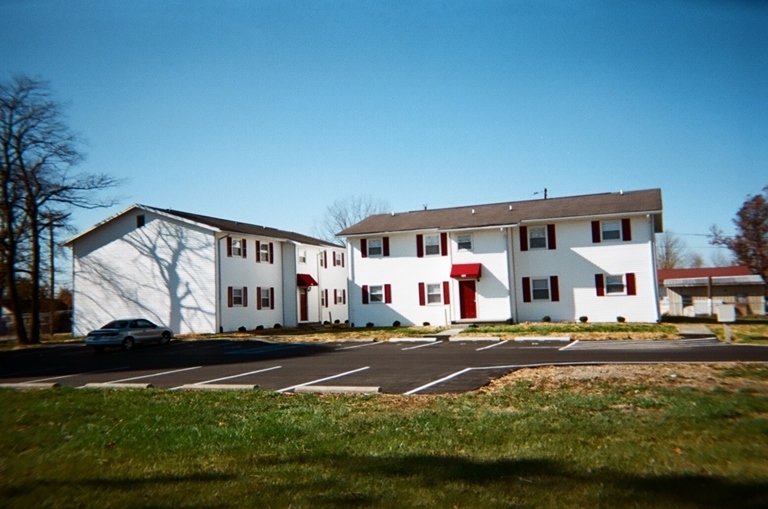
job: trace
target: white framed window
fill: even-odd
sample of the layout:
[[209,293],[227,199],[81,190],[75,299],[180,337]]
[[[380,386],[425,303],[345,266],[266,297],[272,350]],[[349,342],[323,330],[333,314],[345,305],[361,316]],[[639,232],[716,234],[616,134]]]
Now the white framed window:
[[242,240],[240,239],[232,239],[232,255],[235,256],[242,256]]
[[471,234],[461,234],[457,236],[458,250],[463,251],[473,251],[473,239]]
[[300,251],[298,259],[299,263],[306,263],[306,251],[304,250],[302,251]]
[[384,289],[383,285],[369,286],[369,303],[384,303]]
[[375,239],[369,239],[367,242],[367,246],[368,256],[382,256],[383,252],[382,243],[382,239],[377,238]]
[[606,294],[626,294],[625,275],[607,275],[605,278],[605,290]]
[[334,266],[342,266],[342,253],[333,251],[334,262]]
[[546,227],[542,226],[543,227],[531,227],[528,229],[529,235],[529,247],[532,249],[547,249],[547,231]]
[[430,234],[428,235],[424,235],[424,243],[425,251],[424,251],[426,255],[440,255],[440,234]]
[[[232,305],[235,307],[243,307],[243,288],[235,287],[232,290]],[[234,249],[234,241],[233,243],[233,251]]]
[[442,287],[442,283],[436,284],[427,284],[427,304],[443,304]]
[[550,300],[549,278],[532,278],[531,281],[532,296],[533,300]]
[[605,221],[601,222],[601,235],[603,241],[610,240],[621,240],[622,237],[621,232],[621,222],[617,220],[618,221]]
[[260,251],[258,255],[261,262],[265,262],[267,263],[270,261],[269,256],[270,253],[269,248],[269,243],[263,242],[265,243],[261,243],[259,247],[259,251]]
[[270,288],[261,288],[261,293],[259,296],[261,303],[261,308],[265,308],[267,309],[271,308],[271,292]]

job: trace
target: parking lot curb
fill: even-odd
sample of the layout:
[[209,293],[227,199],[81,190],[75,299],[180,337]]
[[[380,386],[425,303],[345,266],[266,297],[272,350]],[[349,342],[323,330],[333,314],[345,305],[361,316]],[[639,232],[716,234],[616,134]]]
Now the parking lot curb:
[[60,383],[25,383],[4,383],[0,384],[0,388],[6,388],[20,390],[38,390],[49,389],[53,388],[60,387]]
[[500,337],[471,337],[454,336],[449,338],[449,341],[454,342],[471,342],[475,341],[490,342],[496,342],[500,341]]
[[571,342],[573,338],[569,337],[547,336],[525,336],[521,337],[515,337],[514,341],[517,342]]
[[340,394],[367,394],[380,393],[382,388],[375,386],[330,386],[308,385],[299,386],[294,389],[294,393],[317,393]]
[[181,390],[215,391],[234,390],[253,390],[258,389],[258,385],[250,384],[186,384],[181,387]]
[[400,342],[436,342],[437,340],[436,338],[432,338],[420,337],[416,338],[410,337],[404,337],[400,338],[391,338],[387,341],[395,343]]
[[153,385],[149,383],[113,383],[108,382],[104,383],[88,383],[83,386],[83,388],[90,389],[94,388],[97,389],[146,389],[153,388]]

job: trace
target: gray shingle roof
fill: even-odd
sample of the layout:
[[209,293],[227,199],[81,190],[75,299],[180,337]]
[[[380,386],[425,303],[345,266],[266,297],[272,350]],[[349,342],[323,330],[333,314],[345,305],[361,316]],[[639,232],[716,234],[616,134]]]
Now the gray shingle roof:
[[141,207],[149,210],[153,210],[212,227],[225,232],[255,235],[287,240],[310,245],[341,247],[338,245],[298,233],[267,227],[212,217],[169,209],[160,209],[142,205]]
[[639,213],[654,213],[659,215],[656,226],[657,231],[661,231],[660,214],[662,210],[661,189],[649,189],[635,191],[597,194],[460,207],[373,215],[339,232],[336,236],[350,236],[380,233],[435,229],[444,230],[452,230],[513,225],[523,222],[543,221],[567,218]]

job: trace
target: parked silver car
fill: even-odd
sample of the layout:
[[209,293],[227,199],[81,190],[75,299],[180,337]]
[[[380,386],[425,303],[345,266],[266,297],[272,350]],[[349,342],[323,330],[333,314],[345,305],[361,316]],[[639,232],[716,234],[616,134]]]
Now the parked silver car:
[[127,318],[112,321],[100,328],[89,332],[85,340],[86,345],[91,346],[98,352],[102,352],[107,346],[118,346],[127,351],[132,349],[136,344],[150,342],[157,342],[162,345],[170,342],[173,336],[173,331],[168,327],[157,325],[145,318]]

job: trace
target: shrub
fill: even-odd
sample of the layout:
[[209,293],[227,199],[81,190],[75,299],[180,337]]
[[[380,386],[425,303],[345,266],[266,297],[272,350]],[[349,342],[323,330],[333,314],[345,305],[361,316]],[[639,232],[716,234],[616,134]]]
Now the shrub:
[[549,315],[545,315],[542,319],[541,321],[547,323],[551,322],[551,317]]
[[330,322],[327,320],[323,322],[323,325],[330,325]]
[[[344,321],[345,324],[349,324],[349,320],[348,319]],[[354,324],[350,324],[352,325],[353,328],[354,326]]]
[[282,328],[282,325],[280,323],[276,323],[273,328],[278,329]]
[[372,322],[368,322],[366,325],[367,328],[370,328],[374,327],[374,323]]
[[423,326],[430,326],[430,322],[425,321],[424,323],[423,321]]
[[241,326],[236,329],[240,332],[245,332],[247,330],[245,326]]
[[256,328],[256,330],[263,330],[264,328],[264,326],[262,325],[258,325]]
[[582,316],[578,318],[581,323],[587,323],[588,321],[588,317],[586,316]]
[[617,322],[620,323],[624,323],[626,321],[625,317],[621,316],[617,316]]
[[334,324],[340,324],[340,320],[339,319],[335,319],[337,320],[334,320]]
[[470,328],[476,328],[479,326],[475,323],[473,323],[468,326]]
[[401,322],[399,320],[395,320],[393,323],[393,327],[399,327],[401,326]]
[[514,319],[513,318],[509,318],[504,322],[509,325],[514,325],[515,323]]

